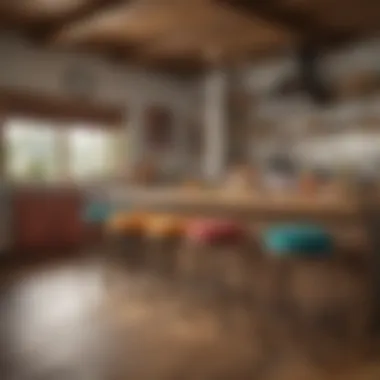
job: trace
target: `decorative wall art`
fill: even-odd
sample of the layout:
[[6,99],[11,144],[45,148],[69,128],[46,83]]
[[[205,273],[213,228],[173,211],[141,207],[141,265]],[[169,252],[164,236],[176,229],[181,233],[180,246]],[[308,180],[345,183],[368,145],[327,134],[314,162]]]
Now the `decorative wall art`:
[[155,151],[164,151],[171,148],[173,144],[174,130],[173,122],[173,118],[171,112],[167,109],[163,107],[159,106],[151,106],[146,110],[145,115],[145,122],[147,142],[148,149],[151,149]]

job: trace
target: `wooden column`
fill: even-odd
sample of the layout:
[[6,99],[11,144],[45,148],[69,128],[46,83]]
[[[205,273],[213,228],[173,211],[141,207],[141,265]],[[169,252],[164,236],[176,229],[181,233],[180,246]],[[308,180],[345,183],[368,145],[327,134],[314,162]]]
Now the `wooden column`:
[[226,115],[228,83],[228,75],[223,69],[215,69],[208,73],[205,83],[205,107],[204,146],[204,175],[206,179],[213,182],[219,180],[222,176],[225,170],[225,165],[226,161],[228,144],[226,132],[227,130],[227,119]]
[[228,168],[237,165],[244,164],[248,161],[249,149],[249,114],[251,105],[245,91],[243,82],[239,75],[239,71],[232,69],[215,69],[206,77],[205,100],[205,141],[204,172],[205,176],[211,180],[218,180]]

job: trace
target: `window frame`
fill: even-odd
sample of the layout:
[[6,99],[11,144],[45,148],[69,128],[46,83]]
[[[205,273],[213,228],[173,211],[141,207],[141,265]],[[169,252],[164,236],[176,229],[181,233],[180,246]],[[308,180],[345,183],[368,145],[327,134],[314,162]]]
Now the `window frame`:
[[16,117],[8,117],[3,120],[2,129],[3,156],[2,175],[5,182],[20,185],[49,185],[70,184],[75,185],[79,184],[106,183],[114,181],[120,178],[127,163],[123,163],[126,159],[125,155],[115,153],[119,156],[111,159],[115,162],[110,165],[110,169],[109,174],[106,173],[92,176],[88,176],[75,175],[72,169],[71,161],[73,156],[70,151],[70,133],[80,130],[98,131],[105,134],[104,137],[114,138],[116,143],[118,139],[118,135],[124,136],[122,128],[107,128],[101,124],[77,123],[65,123],[61,121],[52,122],[50,129],[54,132],[53,142],[55,153],[53,158],[55,169],[52,170],[56,173],[51,175],[51,178],[46,179],[20,178],[10,175],[8,165],[7,148],[5,145],[7,142],[7,134],[8,122],[13,119],[23,121],[31,120],[31,128],[40,127],[37,125],[39,120],[42,122],[41,128],[49,128],[49,120],[14,116]]
[[[41,125],[38,125],[39,120],[22,117],[15,117],[13,118],[7,118],[3,124],[3,139],[4,147],[3,145],[4,157],[4,166],[3,170],[4,178],[7,182],[16,183],[37,183],[46,184],[59,182],[59,177],[58,170],[56,174],[52,173],[56,170],[53,168],[48,176],[49,178],[42,178],[38,179],[28,178],[27,174],[24,178],[17,178],[17,175],[12,175],[11,172],[15,169],[11,167],[12,163],[9,162],[9,157],[11,160],[14,158],[8,156],[9,147],[5,145],[12,141],[7,140],[9,131],[9,137],[11,139],[12,129],[11,131],[12,126],[16,126],[19,121],[21,128],[30,129],[31,135],[32,137],[33,132],[41,132],[45,129],[53,133],[50,137],[52,145],[48,149],[48,150],[52,149],[52,157],[50,157],[53,161],[50,165],[60,167],[56,164],[60,161],[56,151],[56,147],[58,140],[58,135],[59,129],[55,128],[53,125],[51,126],[44,120]],[[47,163],[44,172],[48,167],[49,163]],[[32,122],[28,128],[28,121]],[[13,121],[16,125],[12,124]],[[55,180],[54,177],[58,177]]]
[[[85,124],[90,128],[103,128],[108,130],[121,132],[123,137],[126,130],[128,110],[125,104],[110,104],[93,102],[90,98],[80,98],[63,96],[36,91],[31,92],[23,90],[2,87],[0,90],[0,126],[1,132],[0,139],[1,146],[0,177],[3,181],[8,182],[6,163],[6,154],[4,132],[6,125],[8,119],[17,118],[40,120],[44,122],[52,122],[59,130],[63,132],[73,124]],[[54,181],[51,183],[60,185],[62,182],[71,185],[77,185],[77,181],[70,178],[67,171],[67,164],[64,159],[60,159],[60,168],[62,180]],[[122,177],[127,165],[127,155],[123,153],[118,160],[118,171]],[[59,149],[66,150],[62,148],[62,144],[58,143]],[[99,182],[109,181],[108,179],[99,180]],[[117,172],[112,178],[120,176]],[[23,181],[19,183],[23,186]],[[41,185],[46,185],[42,181]],[[126,146],[128,141],[126,137]]]

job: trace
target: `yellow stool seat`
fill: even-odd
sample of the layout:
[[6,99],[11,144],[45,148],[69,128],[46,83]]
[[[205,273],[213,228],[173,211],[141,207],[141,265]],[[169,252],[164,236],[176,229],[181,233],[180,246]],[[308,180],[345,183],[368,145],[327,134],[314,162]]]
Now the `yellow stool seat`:
[[177,237],[183,235],[185,230],[185,221],[183,218],[172,215],[151,215],[147,220],[144,228],[145,232],[148,237],[161,238]]
[[145,219],[145,215],[141,213],[117,213],[110,217],[106,224],[107,230],[112,233],[120,233],[139,232],[143,230],[144,226]]

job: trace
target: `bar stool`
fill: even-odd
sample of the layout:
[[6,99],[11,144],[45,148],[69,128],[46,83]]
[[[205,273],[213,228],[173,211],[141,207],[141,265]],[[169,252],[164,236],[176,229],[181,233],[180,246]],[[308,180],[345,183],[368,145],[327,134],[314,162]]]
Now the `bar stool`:
[[246,259],[248,247],[248,230],[246,226],[232,220],[220,219],[197,219],[187,225],[185,247],[181,252],[180,271],[182,278],[182,283],[187,294],[197,302],[200,302],[213,309],[218,315],[223,326],[228,329],[244,324],[249,318],[247,311],[245,294],[248,286],[249,268]]
[[166,279],[174,277],[176,272],[179,243],[184,235],[186,220],[179,216],[167,214],[157,215],[151,215],[147,220],[144,227],[144,234],[147,240],[147,265],[148,269],[151,274],[165,277]]
[[113,214],[107,221],[106,226],[106,230],[108,238],[111,242],[111,245],[117,257],[122,259],[127,265],[129,269],[141,269],[144,265],[144,246],[143,233],[146,214],[139,212],[119,212]]
[[245,285],[244,281],[246,276],[242,273],[245,268],[244,258],[246,253],[248,232],[247,228],[243,225],[234,221],[219,219],[199,219],[189,223],[186,229],[186,246],[181,255],[180,262],[180,271],[185,278],[202,286],[210,287],[222,287],[234,291],[242,291]]
[[296,332],[300,331],[304,322],[307,318],[301,304],[299,299],[294,296],[294,289],[292,289],[293,280],[305,263],[312,264],[308,266],[312,269],[317,268],[317,264],[331,259],[333,255],[333,239],[331,234],[321,226],[310,224],[285,224],[269,227],[263,234],[263,241],[265,250],[272,260],[275,268],[272,281],[273,285],[272,292],[267,300],[271,317],[275,316],[283,321],[287,320]]
[[331,257],[333,245],[333,237],[327,230],[320,226],[309,224],[285,224],[271,227],[264,232],[264,242],[268,253],[276,257],[295,257],[308,259],[326,258]]
[[99,247],[99,242],[103,243],[102,239],[104,230],[103,229],[105,223],[113,211],[111,206],[107,202],[103,202],[95,200],[89,200],[84,206],[83,211],[81,216],[84,223],[90,227],[91,227],[91,230],[96,231],[96,236],[88,236],[91,243],[96,244],[96,249],[104,247]]

